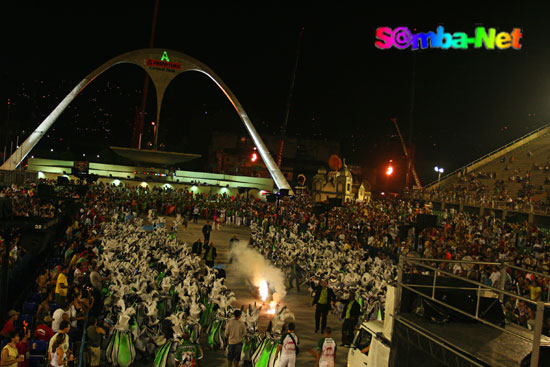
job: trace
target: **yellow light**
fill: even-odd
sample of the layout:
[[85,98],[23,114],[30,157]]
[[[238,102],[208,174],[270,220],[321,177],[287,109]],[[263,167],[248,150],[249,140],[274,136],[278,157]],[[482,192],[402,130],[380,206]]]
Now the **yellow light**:
[[386,172],[386,176],[387,175],[389,176],[393,174],[393,168],[390,164],[390,167],[389,165]]
[[276,308],[277,304],[276,301],[271,301],[270,304],[270,309],[266,312],[269,314],[275,314],[276,312]]
[[260,283],[259,290],[260,296],[262,300],[263,301],[265,301],[267,299],[268,295],[268,285],[266,281],[264,280],[263,279]]
[[145,188],[149,185],[145,182],[142,182],[140,185],[141,187]]

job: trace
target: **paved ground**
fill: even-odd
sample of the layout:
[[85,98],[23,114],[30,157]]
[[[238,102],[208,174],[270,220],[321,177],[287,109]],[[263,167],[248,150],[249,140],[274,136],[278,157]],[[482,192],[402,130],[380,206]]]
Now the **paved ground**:
[[[294,287],[287,295],[283,302],[296,316],[296,332],[300,340],[301,352],[297,360],[296,366],[314,366],[315,358],[306,351],[316,347],[317,342],[323,335],[314,333],[314,309],[311,305],[312,300],[307,289],[302,289],[299,294]],[[228,264],[229,256],[229,241],[235,233],[241,241],[249,241],[250,231],[248,227],[222,226],[220,230],[213,230],[210,239],[216,245],[218,257],[216,262],[226,264],[227,286],[235,293],[237,300],[233,306],[238,307],[252,303],[256,300],[250,290],[245,279],[237,277],[232,269],[232,265]],[[191,243],[199,238],[203,239],[202,230],[205,221],[199,221],[198,225],[190,223],[186,231],[179,230],[177,237]],[[218,367],[227,365],[222,351],[210,351],[203,347],[206,343],[200,342],[205,352],[205,358],[203,362],[203,367]],[[333,328],[333,336],[339,346],[341,339],[341,321],[335,315],[329,314],[328,325]],[[338,347],[336,366],[345,366],[348,348]],[[261,332],[266,329],[270,317],[263,310],[258,323]]]

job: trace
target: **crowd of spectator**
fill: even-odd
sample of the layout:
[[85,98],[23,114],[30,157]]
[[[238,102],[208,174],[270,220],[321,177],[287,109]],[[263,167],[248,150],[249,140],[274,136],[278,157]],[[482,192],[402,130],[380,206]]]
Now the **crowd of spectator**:
[[[507,156],[502,156],[499,160],[501,167],[493,166],[489,164],[491,171],[478,170],[460,175],[449,183],[445,183],[433,189],[429,189],[422,192],[425,197],[453,202],[458,202],[511,209],[522,211],[531,211],[535,210],[550,212],[550,156],[546,156],[546,163],[540,163],[540,154],[533,155],[532,151],[527,151],[526,156],[520,159],[513,155]],[[517,184],[521,185],[518,189]]]
[[53,218],[56,214],[56,208],[54,204],[50,202],[46,202],[36,197],[36,186],[23,187],[14,185],[12,186],[6,187],[0,190],[0,198],[4,198],[11,199],[13,211],[13,215],[16,217],[30,217]]
[[[273,226],[278,230],[310,231],[317,239],[335,240],[343,251],[350,249],[363,249],[367,256],[384,256],[395,263],[400,256],[411,254],[436,259],[481,261],[514,264],[526,271],[509,268],[506,272],[506,288],[533,301],[548,300],[549,282],[542,274],[550,275],[550,234],[526,223],[508,223],[488,214],[483,217],[451,211],[440,212],[440,225],[420,232],[402,231],[401,227],[415,221],[418,213],[429,213],[430,209],[421,202],[396,199],[358,203],[346,203],[327,212],[320,210],[306,193],[281,200],[278,205],[240,195],[198,194],[185,190],[132,188],[100,184],[90,185],[88,192],[80,198],[80,208],[61,238],[57,239],[49,266],[40,272],[31,295],[27,298],[25,312],[32,316],[25,319],[26,325],[18,322],[19,312],[12,310],[1,332],[3,338],[29,347],[31,338],[61,345],[63,352],[76,351],[83,331],[96,345],[100,335],[109,331],[96,325],[84,330],[86,315],[100,317],[102,312],[101,273],[96,261],[102,252],[101,243],[102,224],[114,219],[123,221],[125,214],[133,212],[139,215],[180,215],[188,221],[200,218],[211,220],[218,225],[247,225],[253,221],[262,226]],[[440,263],[441,269],[493,286],[500,284],[500,266],[469,266],[450,263]],[[523,302],[508,298],[505,305],[508,321],[532,327],[534,318],[532,309]],[[1,192],[6,196],[22,198],[27,203],[19,208],[27,213],[42,213],[42,205],[33,199],[33,190],[13,186]],[[463,186],[481,188],[477,177],[459,183]],[[10,245],[16,262],[20,250],[15,239]],[[448,195],[460,195],[461,187],[456,186],[456,191],[444,191]],[[14,333],[18,328],[24,332],[16,337]],[[548,333],[548,316],[544,332]],[[64,339],[56,340],[61,333]]]
[[[530,172],[525,175],[519,175],[519,170],[518,173],[508,177],[507,182],[512,183],[518,183],[522,186],[514,193],[509,190],[504,179],[496,178],[496,173],[491,173],[477,172],[459,177],[455,183],[447,184],[432,188],[417,190],[413,195],[419,196],[435,200],[442,200],[448,202],[461,202],[469,204],[520,211],[532,211],[535,207],[542,211],[550,209],[550,188],[546,188],[540,185],[537,187],[531,183],[531,176]],[[550,183],[550,178],[547,179],[545,185]],[[481,181],[486,179],[491,179],[491,181]]]
[[[104,218],[99,218],[93,208],[94,201],[85,200],[80,211],[75,216],[64,232],[64,236],[56,241],[51,252],[51,257],[47,262],[48,266],[40,271],[35,284],[23,303],[22,313],[11,309],[0,335],[8,345],[13,341],[20,355],[24,356],[23,360],[18,362],[20,367],[27,367],[34,357],[40,357],[38,364],[32,364],[42,366],[45,356],[56,360],[58,349],[65,355],[67,360],[72,360],[73,353],[78,354],[80,341],[83,333],[84,321],[87,315],[98,315],[102,312],[101,285],[93,287],[90,281],[99,277],[95,260],[99,254],[100,246],[96,236]],[[16,215],[22,213],[21,208],[27,208],[29,216],[33,213],[41,213],[42,209],[49,206],[41,205],[39,200],[33,199],[35,187],[26,188],[14,186],[3,190],[6,197],[14,198],[14,211]],[[19,234],[11,242],[10,261],[16,262],[17,258],[11,254],[16,252]],[[47,214],[48,219],[57,212],[55,208]],[[45,350],[53,351],[53,354],[44,355]],[[41,348],[41,342],[48,343],[46,348]],[[94,330],[87,330],[87,334],[93,334]],[[24,205],[20,205],[19,200],[25,200]],[[2,361],[10,356],[2,356]]]
[[[4,254],[6,250],[6,246],[9,246],[9,250],[8,264],[7,264],[10,269],[14,267],[23,257],[26,251],[23,247],[19,246],[20,235],[16,235],[8,244],[1,235],[0,238],[0,254]],[[3,266],[4,256],[0,256],[0,268]]]

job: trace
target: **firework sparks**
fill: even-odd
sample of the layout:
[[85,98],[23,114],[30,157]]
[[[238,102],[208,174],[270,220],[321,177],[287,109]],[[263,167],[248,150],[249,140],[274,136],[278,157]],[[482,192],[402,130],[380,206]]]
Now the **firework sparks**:
[[277,312],[276,311],[277,302],[273,300],[273,301],[270,302],[269,307],[270,307],[266,314],[269,314],[273,315]]
[[261,280],[260,284],[259,289],[260,296],[262,301],[265,302],[269,294],[269,291],[267,282],[265,280]]

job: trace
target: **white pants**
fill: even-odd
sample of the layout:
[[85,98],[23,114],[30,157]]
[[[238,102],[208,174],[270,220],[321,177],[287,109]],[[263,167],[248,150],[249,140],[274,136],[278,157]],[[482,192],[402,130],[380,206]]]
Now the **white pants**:
[[320,360],[319,363],[319,367],[334,367],[334,360]]
[[279,365],[279,367],[295,367],[296,357],[296,355],[295,354],[287,355],[283,355],[281,354]]

